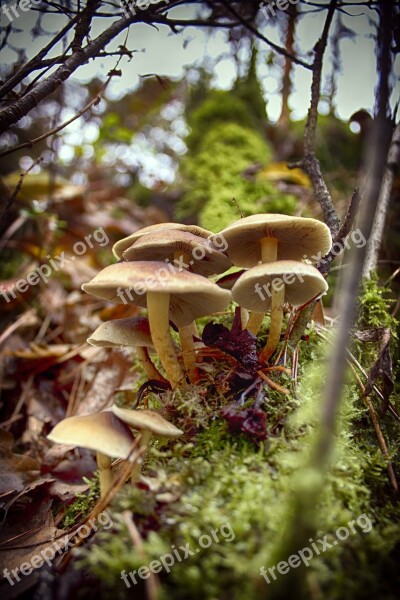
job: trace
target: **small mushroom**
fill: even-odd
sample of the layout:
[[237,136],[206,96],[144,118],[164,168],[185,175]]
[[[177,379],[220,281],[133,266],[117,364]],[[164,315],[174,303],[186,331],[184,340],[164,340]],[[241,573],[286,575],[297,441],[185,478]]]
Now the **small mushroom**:
[[[296,217],[278,214],[259,214],[243,218],[231,224],[220,233],[224,238],[227,244],[227,253],[233,264],[240,267],[251,268],[260,262],[267,263],[279,260],[299,260],[308,259],[315,262],[329,251],[332,241],[329,228],[323,222],[310,218]],[[246,326],[254,335],[259,331],[265,313],[252,312]]]
[[47,437],[51,441],[67,445],[84,447],[95,451],[99,473],[101,497],[104,497],[113,484],[111,465],[111,458],[120,458],[127,459],[131,451],[134,440],[134,436],[128,426],[114,415],[109,409],[102,412],[90,415],[68,417],[56,425]]
[[148,348],[154,348],[150,333],[150,326],[147,318],[143,317],[133,317],[108,321],[101,324],[86,341],[93,346],[114,348],[127,347],[135,347],[138,358],[145,372],[149,379],[164,381],[164,379],[158,371],[149,356]]
[[[120,408],[114,405],[110,408],[113,412],[122,422],[136,430],[141,432],[141,439],[140,450],[144,453],[148,446],[150,440],[152,436],[173,438],[178,437],[184,433],[156,412],[149,410],[135,410]],[[131,478],[134,483],[139,477],[141,467],[141,461],[137,461],[133,469]]]
[[114,255],[117,259],[121,259],[124,251],[131,246],[141,237],[147,234],[165,230],[167,231],[174,230],[185,231],[204,238],[208,238],[213,235],[213,233],[199,226],[193,225],[188,225],[177,223],[159,223],[142,228],[127,237],[122,239],[115,243],[112,249]]
[[295,261],[283,260],[255,266],[244,273],[237,281],[232,289],[232,297],[237,303],[246,308],[257,313],[264,313],[271,308],[271,323],[270,330],[266,345],[260,355],[260,361],[265,362],[270,358],[279,343],[283,320],[283,303],[287,302],[294,306],[301,305],[325,293],[328,288],[327,282],[316,268],[311,265]]
[[89,282],[81,286],[84,291],[98,297],[118,302],[129,302],[140,307],[147,307],[151,336],[155,348],[172,386],[176,387],[184,383],[184,375],[176,355],[169,329],[169,319],[179,327],[190,325],[195,318],[224,310],[230,300],[230,291],[223,290],[215,283],[199,275],[185,271],[179,271],[171,265],[167,268],[164,261],[138,261],[136,262],[123,262],[108,266],[101,271]]

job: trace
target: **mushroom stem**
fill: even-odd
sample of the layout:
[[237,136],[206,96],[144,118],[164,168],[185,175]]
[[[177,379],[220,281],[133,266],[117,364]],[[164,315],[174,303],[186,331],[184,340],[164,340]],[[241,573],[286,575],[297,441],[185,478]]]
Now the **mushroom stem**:
[[[196,331],[197,329],[194,321],[191,325],[179,328],[179,333],[182,350],[183,360],[187,374],[191,383],[195,382],[197,378],[197,372],[195,364],[196,362],[196,357],[193,336],[193,327]],[[194,263],[190,259],[190,255],[180,251],[174,251],[174,262],[180,269],[180,265],[185,265],[183,268],[190,270],[191,263]]]
[[131,471],[131,483],[135,483],[139,480],[143,463],[144,461],[144,456],[148,447],[152,434],[150,430],[143,430],[141,434],[141,439],[139,447],[138,452],[140,452],[140,457],[136,458],[135,463]]
[[[261,248],[261,257],[262,263],[266,263],[273,262],[277,260],[277,255],[278,239],[271,237],[265,237],[260,240]],[[257,335],[262,323],[264,315],[260,313],[254,313],[252,312],[247,323],[246,327],[253,335]]]
[[111,467],[111,458],[97,451],[96,456],[99,474],[100,488],[100,497],[103,498],[111,488],[113,484],[113,479]]
[[273,262],[277,260],[277,253],[278,239],[270,237],[265,237],[260,240],[261,246],[261,259],[263,263]]
[[151,360],[148,351],[146,347],[141,346],[136,348],[138,359],[140,363],[148,378],[151,380],[165,381],[165,379],[159,372]]
[[149,290],[147,294],[147,306],[151,337],[156,351],[158,355],[162,365],[173,388],[178,387],[184,383],[185,378],[174,349],[169,328],[169,305],[170,295],[166,292],[157,293]]
[[241,323],[242,329],[243,329],[247,328],[247,324],[249,319],[249,311],[243,307],[240,307],[240,313]]
[[190,326],[192,331],[192,335],[198,337],[199,337],[199,335],[196,323],[194,320]]
[[268,338],[266,344],[259,357],[261,363],[267,362],[275,350],[279,342],[283,323],[283,308],[285,292],[285,288],[283,284],[277,289],[272,285],[271,310],[271,323]]
[[264,313],[251,312],[246,325],[244,327],[254,335],[258,335],[257,334],[260,328],[264,318]]
[[196,356],[194,342],[193,340],[192,325],[181,327],[179,329],[179,333],[182,350],[183,359],[184,363],[190,382],[194,384],[197,379]]

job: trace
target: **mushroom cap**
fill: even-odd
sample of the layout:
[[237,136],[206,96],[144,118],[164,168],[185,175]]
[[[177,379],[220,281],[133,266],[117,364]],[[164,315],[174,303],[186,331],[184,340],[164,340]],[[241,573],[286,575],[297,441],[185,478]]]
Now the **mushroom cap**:
[[257,265],[245,272],[238,280],[232,288],[232,298],[241,306],[249,310],[260,313],[265,312],[271,308],[272,288],[278,289],[281,285],[285,285],[285,301],[294,306],[301,305],[326,292],[328,288],[326,280],[314,266],[296,261],[284,260]]
[[123,252],[142,236],[151,233],[164,230],[175,230],[186,231],[203,238],[207,238],[213,235],[213,233],[201,227],[194,225],[188,225],[177,223],[161,223],[155,224],[140,229],[115,243],[112,249],[113,254],[117,259],[121,259]]
[[[188,325],[196,318],[224,310],[230,301],[230,292],[222,289],[212,281],[201,276],[184,270],[180,270],[160,261],[138,261],[136,262],[122,262],[105,267],[89,282],[81,286],[84,291],[97,297],[120,303],[130,303],[145,308],[147,307],[146,296],[147,291],[170,294],[170,319],[179,327]],[[118,290],[122,297],[118,296]]]
[[123,260],[131,261],[144,260],[161,260],[173,262],[175,253],[182,253],[188,255],[188,259],[183,261],[185,263],[184,267],[193,272],[204,276],[208,276],[224,272],[232,265],[229,258],[222,252],[217,249],[210,239],[207,239],[186,231],[176,230],[159,230],[142,236],[123,252]]
[[172,437],[177,437],[183,434],[183,432],[156,412],[149,410],[136,410],[120,408],[114,405],[110,408],[118,418],[126,424],[137,430],[146,430],[151,431],[155,436]]
[[223,289],[231,290],[234,285],[236,282],[246,271],[245,269],[239,269],[241,270],[236,270],[228,273],[224,275],[217,280],[216,281],[217,285],[221,287]]
[[87,448],[114,458],[127,458],[131,450],[134,437],[131,431],[127,425],[119,420],[109,409],[102,412],[94,414],[79,416],[73,416],[63,420],[55,426],[47,438],[52,441],[58,443]]
[[220,232],[227,243],[227,254],[235,266],[247,268],[253,267],[261,261],[261,248],[260,239],[267,237],[272,237],[278,239],[277,260],[299,260],[306,258],[315,262],[327,254],[331,247],[332,241],[330,231],[326,224],[316,219],[290,216],[278,214],[259,214],[246,217],[236,221]]
[[144,317],[130,317],[132,318],[117,319],[104,322],[97,328],[87,340],[89,344],[99,347],[108,347],[115,348],[127,346],[132,347],[153,347],[148,319]]

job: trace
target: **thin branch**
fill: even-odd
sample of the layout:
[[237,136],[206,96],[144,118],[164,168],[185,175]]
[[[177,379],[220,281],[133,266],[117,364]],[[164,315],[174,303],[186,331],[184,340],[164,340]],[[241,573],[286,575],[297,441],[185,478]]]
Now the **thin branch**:
[[48,53],[68,32],[75,24],[78,18],[76,15],[37,55],[12,76],[0,87],[0,98],[4,97],[8,93],[14,89],[16,85],[22,82],[25,77],[33,71],[42,68],[39,66],[42,60]]
[[[96,38],[79,51],[75,51],[72,55],[68,57],[62,65],[44,81],[38,83],[31,91],[21,98],[15,101],[12,106],[9,106],[0,111],[0,135],[26,115],[42,101],[61,86],[79,67],[88,62],[89,59],[97,57],[99,52],[103,51],[106,46],[132,23],[146,21],[146,16],[153,18],[153,12],[147,9],[141,11],[141,15],[135,16],[124,17],[114,22]],[[169,4],[167,8],[171,8],[175,4]],[[165,10],[164,6],[159,10]],[[156,10],[153,6],[151,10]]]
[[99,102],[102,96],[112,77],[115,73],[112,74],[103,85],[98,93],[90,101],[90,102],[86,105],[77,113],[71,118],[60,125],[34,139],[30,140],[8,149],[0,153],[0,158],[15,152],[24,148],[32,148],[36,144],[41,141],[57,133],[79,118],[88,110],[93,106]]
[[221,0],[222,4],[229,10],[234,17],[252,33],[259,39],[265,42],[269,46],[273,49],[279,54],[289,59],[295,63],[308,69],[313,68],[310,64],[305,62],[294,55],[288,52],[285,48],[278,45],[273,42],[260,33],[252,24],[247,21],[232,7],[230,3],[225,0]]
[[313,65],[313,73],[311,91],[311,101],[306,123],[304,135],[304,158],[301,162],[301,166],[312,182],[314,192],[322,210],[325,223],[327,224],[331,231],[332,235],[336,234],[339,228],[339,220],[330,194],[322,174],[319,161],[315,154],[315,149],[316,133],[318,117],[318,106],[320,98],[323,59],[328,40],[328,36],[337,4],[337,0],[331,0],[323,31],[321,37],[317,43],[315,49],[315,55]]
[[[44,159],[40,157],[40,158],[33,162],[28,169],[21,174],[18,182],[12,194],[7,199],[3,207],[0,211],[0,230],[1,232],[4,228],[8,212],[9,212],[10,208],[17,197],[21,189],[24,179],[29,172],[38,164]],[[4,185],[2,182],[2,186]]]

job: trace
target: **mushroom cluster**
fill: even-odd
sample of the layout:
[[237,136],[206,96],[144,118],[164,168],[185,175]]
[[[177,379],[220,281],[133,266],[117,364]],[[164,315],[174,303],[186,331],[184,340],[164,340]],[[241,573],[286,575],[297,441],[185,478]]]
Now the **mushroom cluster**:
[[246,325],[247,329],[256,335],[261,325],[265,312],[271,311],[271,324],[267,342],[259,357],[261,363],[268,361],[276,349],[280,339],[283,320],[283,307],[285,302],[293,306],[299,306],[321,296],[328,288],[326,281],[317,269],[310,262],[316,262],[330,251],[332,241],[329,228],[323,223],[315,219],[275,214],[259,214],[240,219],[227,227],[221,233],[227,243],[227,254],[235,266],[248,268],[236,280],[231,290],[233,300],[246,309],[252,311]]
[[[326,281],[312,264],[328,252],[332,242],[329,228],[319,220],[275,214],[262,214],[240,219],[216,234],[194,225],[165,223],[144,228],[114,244],[113,253],[119,262],[106,267],[81,288],[85,291],[100,298],[147,309],[147,315],[109,321],[101,324],[87,340],[92,345],[103,347],[135,347],[140,362],[148,378],[170,383],[172,389],[198,381],[195,339],[197,332],[195,320],[224,310],[232,299],[245,311],[251,311],[249,319],[241,324],[256,336],[266,311],[271,312],[271,324],[266,344],[259,357],[260,363],[267,362],[274,353],[280,340],[284,304],[299,306],[319,297],[328,290]],[[112,485],[111,458],[131,459],[134,437],[131,428],[141,432],[140,452],[144,451],[152,435],[175,437],[183,433],[153,411],[124,409],[113,406],[95,415],[73,416],[59,422],[47,438],[55,442],[86,447],[96,452],[100,476],[101,495],[105,495]],[[224,277],[217,282],[209,278],[225,272],[233,266],[242,267],[242,271]],[[156,352],[164,372],[160,373],[150,358],[149,351]],[[171,322],[179,330],[180,348],[171,335]],[[136,460],[131,479],[136,481],[140,473],[140,461]]]
[[[123,332],[132,328],[127,319],[121,320],[119,324],[107,328],[107,336],[112,330],[113,338],[104,339],[105,323],[89,338],[88,343],[98,343],[97,338],[101,337],[103,346],[109,341],[114,345],[130,345],[140,349],[140,358],[148,376],[157,379],[163,378],[150,361],[145,349],[154,347],[167,378],[173,388],[181,386],[188,380],[195,383],[197,377],[195,348],[193,336],[196,332],[194,319],[224,310],[231,299],[230,292],[223,289],[208,277],[224,273],[231,265],[230,258],[213,243],[213,233],[199,227],[174,223],[165,223],[147,227],[116,243],[113,248],[113,253],[120,261],[103,269],[89,282],[83,285],[83,289],[94,296],[113,301],[132,304],[147,309],[149,339],[143,344],[136,341],[137,337]],[[177,325],[181,344],[181,351],[174,344],[170,331],[170,321]],[[182,365],[177,354],[182,356]]]
[[[327,282],[312,264],[328,252],[332,243],[329,227],[316,219],[274,214],[261,214],[239,219],[217,234],[194,225],[166,223],[146,227],[121,240],[114,245],[113,254],[120,261],[103,269],[89,282],[82,286],[85,291],[97,297],[118,302],[129,303],[147,309],[147,317],[120,320],[102,324],[88,340],[92,344],[106,346],[131,346],[136,348],[144,370],[150,379],[168,380],[173,388],[197,381],[196,351],[193,337],[196,333],[195,319],[224,310],[232,298],[241,306],[244,315],[252,311],[243,325],[256,336],[267,311],[271,312],[271,325],[266,345],[260,356],[261,363],[268,361],[277,348],[282,330],[284,303],[297,307],[322,295],[327,289]],[[229,284],[217,284],[209,277],[226,272],[233,265],[245,269],[229,279]],[[165,376],[157,371],[149,356],[149,350],[154,349],[165,372]],[[181,349],[174,344],[170,331],[170,322],[175,324],[179,332]],[[223,241],[224,248],[216,240]]]

